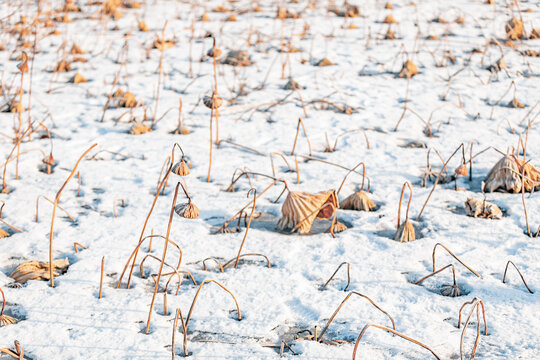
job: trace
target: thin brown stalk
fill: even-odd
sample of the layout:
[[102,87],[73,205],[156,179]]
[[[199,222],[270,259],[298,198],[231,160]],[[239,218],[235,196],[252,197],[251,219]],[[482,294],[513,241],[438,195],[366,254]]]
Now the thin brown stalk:
[[356,358],[356,353],[361,339],[369,327],[374,327],[391,333],[420,346],[431,352],[436,359],[441,360],[441,357],[434,352],[430,347],[418,341],[392,329],[382,326],[374,324],[367,324],[363,329],[356,341],[355,346],[353,352],[352,359],[355,360]]
[[[252,253],[245,253],[247,254],[243,254],[238,258],[241,258],[249,256],[256,256],[264,258],[266,261],[268,269],[269,268],[271,268],[271,264],[267,256],[263,255],[264,254]],[[237,259],[236,257],[232,259],[223,264],[223,269],[225,269],[232,265],[236,260]]]
[[364,162],[359,162],[355,167],[348,171],[348,172],[343,179],[340,186],[337,191],[336,193],[338,196],[347,178],[350,174],[350,173],[355,172],[356,169],[360,166],[364,167],[363,168],[362,177],[362,184],[360,190],[361,192],[364,188],[365,180],[365,173],[366,169],[365,164]]
[[[36,200],[36,212],[35,221],[38,222],[38,217],[39,203],[39,199],[42,198],[54,205],[54,202],[45,196],[43,195],[39,195]],[[76,223],[76,221],[64,208],[59,205],[56,206],[65,213],[70,219],[73,223]]]
[[180,186],[180,182],[178,182],[175,191],[171,207],[169,219],[163,252],[159,270],[150,307],[149,312],[145,334],[149,334],[150,324],[153,308],[158,290],[166,255],[167,253],[169,238],[175,206],[179,188]]
[[79,164],[82,160],[93,148],[97,146],[97,143],[96,143],[86,150],[78,160],[70,174],[62,186],[57,193],[55,199],[53,207],[50,230],[49,239],[49,266],[50,286],[54,288],[54,275],[53,252],[53,246],[54,224],[55,216],[61,194],[63,190],[69,181],[74,175],[77,168]]
[[237,309],[238,315],[238,321],[242,320],[241,319],[241,314],[239,306],[235,296],[224,286],[220,283],[214,280],[208,279],[206,279],[200,284],[198,289],[195,295],[189,311],[186,320],[185,325],[186,331],[187,333],[187,328],[197,299],[204,284],[212,282],[216,284],[228,293],[230,294],[233,299],[235,303]]
[[285,346],[295,355],[296,355],[296,353],[283,339],[281,345],[280,350],[280,359],[281,357],[282,359]]
[[85,246],[77,242],[74,242],[74,249],[77,254],[79,252],[79,248],[88,249]]
[[103,256],[101,262],[101,271],[100,280],[99,295],[99,299],[103,298],[102,297],[103,283],[104,267],[105,261],[105,256]]
[[529,292],[532,294],[534,293],[529,287],[526,282],[522,274],[515,264],[511,261],[509,260],[506,265],[505,270],[503,276],[502,282],[505,283],[506,279],[507,271],[510,264],[512,264],[520,276],[522,281]]
[[460,354],[461,360],[465,360],[464,349],[463,350],[464,345],[465,333],[470,322],[472,314],[474,313],[474,310],[476,310],[477,320],[477,332],[474,345],[472,350],[470,359],[472,360],[474,359],[480,336],[480,314],[479,303],[478,301],[473,304],[471,311],[468,316],[465,323],[461,336],[460,343]]
[[305,137],[308,144],[309,152],[310,157],[311,155],[311,145],[307,134],[305,128],[302,118],[299,118],[298,122],[297,127],[296,133],[293,145],[290,156],[293,156],[297,142],[298,137],[300,129],[300,125],[301,126]]
[[21,233],[24,231],[8,223],[4,220],[0,218],[0,222],[1,222],[13,230],[17,232]]
[[183,342],[184,352],[184,356],[188,357],[187,346],[187,335],[186,328],[183,316],[180,308],[177,308],[175,319],[173,327],[172,342],[172,360],[176,359],[175,358],[175,338],[176,330],[178,326],[178,317],[179,319],[180,317],[182,326],[184,338]]
[[416,285],[420,284],[422,282],[428,278],[437,274],[450,267],[452,268],[453,282],[454,286],[456,284],[455,275],[455,268],[453,264],[450,264],[446,266],[423,277],[415,282],[413,283]]
[[210,258],[207,258],[202,261],[203,265],[203,269],[206,271],[208,271],[208,269],[206,265],[206,261],[211,260],[212,260],[219,266],[220,272],[224,272],[224,270],[223,266],[219,260],[217,258],[213,257],[208,257]]
[[452,252],[444,245],[441,243],[436,243],[433,249],[432,255],[433,267],[433,271],[435,271],[435,256],[437,247],[440,246],[446,250],[449,254],[461,264],[471,272],[477,276],[477,277],[482,278],[482,276],[464,263]]
[[161,51],[159,67],[158,85],[156,91],[156,95],[154,113],[152,120],[152,124],[156,119],[158,109],[159,97],[161,84],[161,80],[163,71],[163,61],[165,46],[164,47],[165,41],[165,34],[164,36],[165,31],[168,21],[165,21],[164,28],[163,26],[162,33],[162,38],[161,38],[163,42],[162,46],[160,50]]
[[248,196],[253,192],[253,203],[252,208],[249,219],[244,236],[242,242],[238,251],[238,254],[236,259],[234,268],[236,269],[238,267],[238,263],[240,258],[241,252],[247,237],[249,229],[250,229],[251,223],[256,206],[257,192],[255,188],[253,188],[248,191],[247,197]]
[[410,182],[405,182],[402,187],[402,189],[399,203],[398,208],[398,214],[397,229],[399,230],[400,225],[401,207],[405,189],[405,185],[409,188],[410,194],[407,206],[405,221],[405,222],[408,221],[408,215],[413,193],[412,189],[409,183]]
[[347,266],[347,285],[344,290],[346,292],[350,284],[350,264],[347,262],[342,262],[337,268],[330,278],[327,281],[323,286],[321,290],[322,291],[324,291],[326,287],[338,272],[342,266],[346,264]]
[[117,218],[118,218],[116,207],[117,202],[119,201],[121,202],[121,206],[122,208],[126,206],[125,201],[124,199],[118,198],[120,199],[115,199],[113,202],[113,213],[116,219]]
[[484,328],[484,334],[487,335],[487,324],[486,320],[484,304],[483,301],[475,297],[471,301],[467,302],[464,303],[460,308],[458,318],[458,326],[457,324],[458,329],[462,327],[461,326],[462,312],[466,305],[469,305],[474,304],[473,307],[477,305],[481,306],[482,314],[483,314]]
[[395,331],[395,322],[393,318],[385,311],[382,309],[374,302],[367,296],[358,292],[354,291],[352,291],[347,295],[332,315],[327,323],[321,332],[318,338],[319,342],[321,342],[323,337],[329,326],[343,306],[352,295],[356,295],[361,297],[369,301],[376,309],[380,311],[388,317],[392,323],[392,326]]
[[317,213],[328,206],[332,207],[333,211],[333,218],[330,227],[330,232],[333,238],[335,238],[336,237],[333,230],[335,223],[336,225],[337,219],[337,209],[335,205],[329,202],[328,202],[313,211],[305,217],[300,221],[298,223],[295,227],[291,229],[291,233],[295,232],[302,224],[303,222],[314,214]]
[[295,156],[295,163],[297,178],[297,184],[300,184],[300,178],[298,162],[297,156]]

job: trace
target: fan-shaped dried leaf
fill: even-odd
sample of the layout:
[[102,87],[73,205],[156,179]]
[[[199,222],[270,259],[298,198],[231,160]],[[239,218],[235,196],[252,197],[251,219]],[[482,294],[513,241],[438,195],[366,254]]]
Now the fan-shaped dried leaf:
[[76,83],[74,84],[83,83],[87,82],[87,80],[84,76],[77,72],[70,80],[71,83]]
[[441,293],[443,296],[454,297],[458,297],[462,295],[462,291],[461,290],[457,284],[445,284],[441,286]]
[[190,174],[190,172],[189,167],[184,159],[181,159],[181,161],[175,164],[171,170],[174,174],[181,176],[186,176]]
[[402,223],[397,231],[394,236],[393,239],[400,242],[408,242],[416,240],[415,235],[415,230],[413,224],[409,221],[408,220],[403,223]]
[[398,76],[401,78],[410,78],[419,73],[416,65],[410,60],[407,60],[403,65],[403,66]]
[[518,19],[514,17],[506,23],[505,27],[506,37],[507,39],[516,40],[520,39],[524,37],[524,27],[523,22]]
[[300,234],[308,234],[313,223],[316,218],[327,219],[333,215],[334,210],[331,206],[327,206],[319,211],[315,211],[327,203],[332,203],[337,209],[338,205],[337,198],[335,191],[331,190],[313,194],[304,192],[289,192],[282,206],[282,216],[278,222],[277,226],[278,230],[292,229],[299,225],[298,230]]
[[[23,284],[30,280],[49,280],[49,262],[33,261],[27,261],[20,264],[9,276],[17,282]],[[54,276],[58,276],[64,274],[67,270],[69,266],[69,260],[67,259],[53,261],[53,272]]]
[[[521,192],[523,185],[526,191],[528,192],[534,189],[540,189],[540,171],[538,170],[531,164],[522,160],[518,160],[514,155],[506,155],[495,164],[486,177],[484,181],[485,182],[484,189],[487,192],[500,191],[516,193]],[[522,181],[521,175],[524,171],[525,179]]]
[[368,197],[367,193],[361,190],[350,195],[342,201],[340,203],[340,208],[361,211],[372,211],[377,205]]
[[338,233],[347,230],[347,226],[344,224],[338,221],[335,224],[331,225],[331,227],[325,231],[327,232],[325,233],[332,233],[331,229],[333,225],[333,232],[336,233]]
[[388,24],[396,24],[397,22],[395,18],[394,18],[392,14],[390,14],[386,16],[382,22]]
[[1,327],[17,323],[18,321],[17,319],[7,315],[0,315],[0,327]]
[[322,66],[320,67],[327,66],[332,66],[335,64],[328,59],[329,58],[324,57],[323,59],[319,60],[316,64],[316,66]]
[[233,66],[248,66],[252,64],[249,57],[248,53],[245,51],[237,50],[233,50],[228,53],[226,57],[222,61],[223,64],[225,64]]
[[131,128],[130,130],[130,134],[133,135],[139,135],[147,133],[152,131],[152,128],[149,126],[141,122],[136,122]]

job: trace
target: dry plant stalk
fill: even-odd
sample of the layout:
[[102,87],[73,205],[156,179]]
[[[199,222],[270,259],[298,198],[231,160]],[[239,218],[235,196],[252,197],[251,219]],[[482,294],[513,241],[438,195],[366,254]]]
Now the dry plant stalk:
[[83,153],[76,163],[73,169],[68,177],[62,186],[57,193],[55,199],[53,207],[50,230],[49,239],[49,270],[50,286],[54,288],[54,270],[55,264],[53,261],[53,246],[54,224],[55,216],[61,194],[63,190],[69,181],[74,175],[77,168],[79,164],[82,160],[93,148],[97,146],[98,143],[94,144]]
[[360,211],[371,211],[375,209],[376,205],[369,197],[365,191],[363,191],[365,182],[365,173],[366,169],[365,164],[361,162],[348,172],[344,178],[337,192],[338,196],[344,184],[346,179],[350,173],[356,170],[361,164],[363,168],[362,179],[362,183],[359,191],[357,191],[350,195],[342,201],[340,203],[340,208],[353,210]]
[[352,359],[355,360],[356,358],[356,353],[361,339],[369,327],[374,327],[391,333],[420,346],[426,349],[431,352],[436,359],[441,360],[442,358],[438,355],[428,346],[393,329],[382,326],[375,324],[367,324],[363,329],[356,341],[355,346],[353,352]]
[[534,294],[534,292],[530,289],[525,280],[522,274],[515,264],[511,261],[509,260],[506,265],[505,270],[503,276],[502,282],[505,283],[506,279],[506,276],[509,265],[512,264],[520,276],[522,281],[529,292],[529,293]]
[[0,293],[2,296],[2,306],[0,310],[0,327],[1,327],[17,323],[18,321],[16,318],[6,315],[3,314],[5,308],[6,302],[5,295],[2,289],[0,287]]
[[464,263],[452,252],[444,245],[441,243],[436,243],[434,246],[432,254],[433,267],[433,271],[435,271],[435,256],[437,247],[440,246],[445,249],[448,253],[462,265],[475,275],[480,278],[482,278],[482,276]]
[[242,249],[246,240],[251,224],[253,216],[256,206],[257,192],[255,188],[253,188],[248,191],[247,197],[248,195],[248,198],[253,191],[253,203],[251,212],[249,218],[248,224],[247,224],[245,233],[237,255],[234,267],[235,269],[238,267],[238,263],[240,258]]
[[446,266],[438,270],[433,272],[414,282],[415,286],[419,284],[428,278],[437,274],[450,267],[451,267],[452,271],[453,279],[453,284],[443,284],[441,288],[441,295],[451,297],[456,297],[461,296],[462,292],[456,282],[455,273],[455,269],[452,263]]
[[[35,219],[36,223],[38,222],[39,206],[39,199],[42,198],[49,202],[50,203],[54,206],[54,202],[47,197],[43,195],[39,195],[36,199],[36,214]],[[64,208],[59,205],[57,205],[58,208],[63,211],[70,220],[74,223],[76,223],[76,221]]]
[[20,343],[18,342],[20,341],[15,340],[14,342],[15,350],[12,350],[6,347],[7,348],[0,348],[0,353],[3,353],[8,355],[16,359],[22,360],[26,359],[24,356],[24,349]]
[[484,324],[484,334],[487,335],[487,324],[486,320],[484,304],[483,301],[475,297],[470,301],[464,303],[460,308],[458,316],[458,320],[457,329],[461,328],[461,326],[462,312],[466,305],[469,305],[474,304],[473,307],[477,304],[480,306],[482,311]]
[[[405,182],[402,187],[402,189],[398,209],[398,215],[397,230],[393,238],[394,240],[402,242],[409,242],[415,240],[415,230],[413,225],[408,219],[408,215],[413,193],[412,189],[409,182]],[[406,185],[409,188],[410,194],[407,206],[406,214],[404,223],[400,224],[401,207],[404,193]]]
[[[26,261],[17,266],[16,268],[9,276],[19,284],[23,284],[30,280],[51,280],[51,267],[49,263],[38,261]],[[69,262],[67,258],[62,260],[56,260],[52,262],[53,275],[58,276],[64,274],[67,270],[69,266]]]
[[[335,213],[335,209],[339,206],[335,189],[314,194],[305,192],[295,192],[290,190],[282,206],[282,216],[278,222],[277,227],[278,230],[292,229],[291,233],[298,229],[300,234],[308,234],[313,223],[316,218],[321,219],[328,219]],[[330,204],[331,208],[329,210],[326,204]]]
[[175,319],[173,327],[172,342],[172,360],[176,359],[175,358],[175,338],[176,330],[178,326],[178,318],[182,319],[181,320],[182,327],[184,340],[183,339],[184,356],[186,357],[188,356],[187,345],[187,330],[182,313],[180,308],[177,308]]
[[329,278],[323,286],[321,290],[322,291],[324,291],[326,287],[338,272],[342,266],[346,264],[347,266],[347,286],[342,290],[346,292],[350,284],[350,264],[347,262],[342,262],[337,268],[330,278]]
[[103,281],[104,270],[105,256],[103,256],[101,262],[101,269],[100,278],[99,295],[99,299],[103,298],[102,297]]
[[74,249],[77,254],[79,252],[79,248],[88,249],[85,246],[77,242],[74,242]]
[[175,206],[179,188],[182,183],[178,182],[175,190],[170,212],[166,236],[165,237],[165,242],[164,246],[163,253],[159,269],[152,299],[150,307],[149,312],[145,333],[148,334],[149,332],[152,313],[155,300],[157,294],[165,260],[169,243],[169,238]]
[[[471,317],[476,309],[477,325],[477,332],[474,345],[472,350],[470,359],[473,360],[475,356],[480,337],[480,309],[479,300],[473,303],[471,311],[468,316],[465,323],[461,336],[460,343],[460,354],[461,360],[465,360],[464,349],[463,350],[464,345],[465,335],[466,331],[471,319]],[[485,320],[485,312],[484,314],[484,322]],[[483,310],[483,302],[482,305],[482,312]],[[486,330],[487,332],[487,325]]]
[[471,198],[467,198],[465,203],[465,207],[467,215],[475,218],[480,217],[480,218],[497,219],[501,219],[503,214],[499,207],[492,203],[488,202],[484,200],[480,200]]
[[392,323],[392,326],[395,331],[395,322],[393,318],[385,311],[382,309],[374,302],[367,296],[358,292],[354,291],[352,291],[347,295],[332,315],[327,323],[321,332],[318,338],[318,341],[321,342],[323,337],[329,326],[343,306],[352,295],[356,295],[361,297],[369,301],[376,309],[380,311],[388,317]]
[[302,119],[303,118],[299,118],[297,126],[296,133],[292,149],[290,155],[293,156],[294,154],[295,149],[299,133],[300,127],[301,126],[305,137],[308,144],[309,154],[310,157],[311,155],[311,145],[309,139],[309,138],[305,129],[304,123]]
[[283,356],[284,350],[285,350],[285,346],[295,355],[297,354],[283,339],[280,348],[280,358],[284,357]]

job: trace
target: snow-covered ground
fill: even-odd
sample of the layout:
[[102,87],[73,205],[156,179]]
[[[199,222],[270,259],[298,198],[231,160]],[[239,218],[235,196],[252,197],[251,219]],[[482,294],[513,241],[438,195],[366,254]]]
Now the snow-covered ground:
[[[520,14],[512,1],[496,1],[494,6],[479,0],[434,1],[392,1],[393,9],[385,9],[385,1],[349,1],[359,6],[360,17],[343,18],[328,10],[332,3],[342,11],[343,1],[143,1],[140,8],[117,7],[123,16],[116,20],[100,13],[103,5],[74,0],[83,11],[67,13],[72,22],[53,22],[53,27],[45,27],[45,19],[60,16],[64,1],[42,1],[36,48],[31,87],[29,73],[24,76],[23,106],[27,108],[31,88],[31,118],[35,131],[21,143],[17,180],[15,160],[8,163],[5,180],[11,192],[0,196],[5,203],[1,219],[23,231],[19,233],[0,223],[11,236],[0,239],[0,286],[7,298],[5,314],[21,319],[18,323],[0,327],[0,346],[14,349],[13,342],[19,340],[28,359],[169,359],[175,314],[179,307],[186,318],[198,287],[185,277],[176,296],[176,278],[167,291],[168,315],[163,312],[165,276],[155,301],[148,335],[146,329],[155,283],[148,274],[158,274],[160,262],[149,257],[144,264],[146,278],[141,277],[138,264],[149,253],[161,260],[164,241],[155,237],[150,252],[146,241],[139,252],[130,288],[126,288],[127,274],[117,290],[119,277],[137,243],[153,201],[163,164],[177,142],[191,162],[191,173],[183,178],[171,173],[165,193],[159,197],[144,234],[166,234],[176,182],[183,180],[201,216],[192,220],[173,215],[170,237],[184,251],[180,270],[191,272],[198,285],[205,279],[217,280],[235,295],[242,314],[240,322],[233,298],[215,284],[204,284],[188,326],[187,347],[194,359],[277,359],[284,339],[297,355],[285,348],[283,357],[309,359],[351,359],[356,338],[367,323],[391,327],[391,321],[364,298],[352,295],[320,341],[298,340],[323,327],[350,290],[368,296],[395,320],[396,330],[427,345],[443,359],[459,359],[462,329],[456,328],[460,306],[476,297],[485,303],[487,335],[480,335],[476,359],[531,359],[540,357],[539,240],[525,235],[526,224],[521,194],[487,193],[485,198],[504,210],[502,220],[467,217],[463,206],[468,197],[483,199],[482,182],[501,154],[491,149],[474,158],[471,178],[459,177],[456,183],[438,184],[419,221],[415,222],[433,185],[434,177],[421,186],[429,147],[434,176],[443,168],[435,148],[445,161],[463,142],[466,158],[491,146],[505,153],[525,140],[528,121],[527,160],[540,167],[539,85],[540,58],[521,55],[527,49],[540,51],[540,40],[505,41],[505,23],[521,14],[527,35],[540,24],[540,2],[519,0]],[[257,199],[255,213],[242,253],[264,253],[272,265],[268,268],[262,258],[250,257],[223,272],[205,258],[214,257],[226,261],[236,256],[245,234],[244,222],[239,233],[212,233],[252,199],[251,186],[260,194],[273,180],[260,176],[239,179],[233,192],[226,192],[236,168],[272,175],[272,155],[276,177],[285,179],[291,191],[317,192],[337,188],[350,168],[364,161],[370,186],[369,197],[380,207],[372,213],[338,209],[338,219],[350,228],[333,236],[318,230],[307,236],[276,231],[284,195],[275,203],[284,186],[276,185]],[[41,198],[36,223],[36,199],[41,195],[53,199],[80,157],[94,142],[98,144],[79,165],[81,184],[79,195],[76,175],[61,194],[60,205],[75,219],[74,223],[58,208],[54,225],[53,258],[70,260],[68,272],[56,278],[52,289],[47,281],[33,280],[16,289],[9,274],[24,260],[49,260],[49,239],[52,205]],[[16,26],[30,29],[37,10],[34,2],[4,1],[0,6],[2,26],[0,62],[3,104],[17,94],[20,80]],[[207,182],[210,141],[210,111],[202,101],[213,89],[213,63],[205,54],[213,46],[207,32],[213,33],[224,58],[230,50],[246,50],[253,64],[243,68],[217,63],[219,95],[224,99],[219,118],[220,147],[213,147],[211,181]],[[371,327],[358,346],[357,359],[433,359],[428,350]],[[462,297],[441,296],[440,285],[453,282],[448,269],[418,285],[411,283],[432,272],[432,250],[440,242],[483,277],[479,278],[438,247],[435,268],[454,263]],[[416,228],[417,240],[406,244],[394,241],[401,187],[407,180],[413,187],[410,216]],[[154,118],[161,52],[151,48],[166,23],[165,38],[176,43],[163,52],[161,88],[154,131],[140,135],[129,134],[134,119]],[[18,114],[1,112],[0,157],[4,163],[13,148],[18,126]],[[129,90],[145,107],[104,109],[109,94],[118,89]],[[524,194],[531,232],[540,227],[540,193]],[[341,200],[359,188],[363,176],[351,173],[340,194]],[[501,282],[507,260],[514,262],[535,294],[529,293],[512,267],[506,284]],[[476,334],[476,313],[465,335],[464,352],[469,359]],[[396,77],[407,58],[418,66],[418,74],[409,80]],[[43,154],[51,151],[57,165],[51,175],[41,172]],[[183,123],[190,135],[172,134],[177,125],[179,98],[183,103]],[[350,265],[350,286],[344,266],[323,292],[321,288],[342,261]],[[76,56],[88,60],[72,62],[70,72],[53,72],[59,60],[73,61]],[[299,15],[298,19],[276,19],[278,4]],[[389,26],[382,21],[391,13],[396,40],[384,40]],[[175,344],[177,357],[182,357],[183,331],[179,324]],[[448,164],[449,175],[463,162],[461,149]],[[169,245],[165,262],[176,265],[179,251]],[[22,39],[31,58],[34,38],[30,30]],[[310,143],[300,128],[294,155],[290,157],[300,116]],[[290,76],[303,87],[296,92],[283,88]],[[103,295],[99,300],[101,258],[105,257]],[[507,69],[488,71],[504,55]],[[68,83],[77,72],[87,78],[87,83]],[[275,152],[283,154],[293,171],[297,159],[300,179]],[[506,106],[515,97],[526,106],[520,109]],[[325,152],[327,136],[332,146],[339,135],[335,152]],[[350,115],[317,99],[352,109]],[[26,131],[29,113],[22,113],[22,132]],[[327,228],[330,221],[316,221],[316,230]],[[69,54],[74,43],[87,53]],[[325,57],[333,66],[314,66]],[[138,21],[144,21],[150,31],[139,31]],[[343,167],[305,158],[310,155]],[[299,51],[282,54],[282,45]],[[74,252],[74,241],[87,248]],[[187,202],[181,190],[176,203]],[[347,341],[336,346],[327,342],[339,339]],[[428,121],[434,136],[425,136]],[[405,193],[402,221],[409,195]],[[24,15],[29,23],[16,25]],[[233,13],[238,21],[224,21]],[[41,123],[51,131],[50,141]],[[198,21],[205,12],[209,21]]]

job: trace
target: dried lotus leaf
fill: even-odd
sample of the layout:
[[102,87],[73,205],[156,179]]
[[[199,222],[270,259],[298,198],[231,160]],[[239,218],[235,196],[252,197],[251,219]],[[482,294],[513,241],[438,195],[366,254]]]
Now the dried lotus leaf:
[[468,198],[465,204],[466,211],[468,216],[477,217],[487,218],[502,219],[502,212],[498,206],[494,204],[484,201],[472,198]]
[[190,219],[194,219],[198,217],[200,214],[199,210],[191,201],[185,204],[180,204],[175,206],[175,211],[179,216]]
[[0,327],[1,327],[17,323],[18,321],[17,319],[7,315],[0,315]]
[[[278,230],[293,229],[298,226],[298,230],[300,234],[308,234],[313,223],[316,218],[323,219],[328,219],[334,214],[334,208],[338,207],[337,197],[334,190],[311,194],[313,193],[297,192],[290,191],[282,206],[282,216],[278,222],[277,226]],[[331,204],[335,207],[329,206],[319,209],[327,203]]]
[[415,236],[415,232],[414,227],[411,222],[407,220],[399,226],[399,228],[394,236],[394,240],[401,242],[408,242],[416,240]]
[[[50,280],[49,271],[49,262],[33,261],[27,261],[20,264],[9,276],[17,282],[22,284],[27,282],[29,280]],[[53,272],[54,276],[58,276],[64,274],[67,270],[69,266],[69,260],[67,259],[53,261]]]
[[361,190],[350,195],[341,202],[340,203],[340,208],[353,210],[360,211],[371,211],[376,208],[376,204],[368,197],[367,193]]
[[[538,170],[531,164],[522,160],[518,160],[514,155],[506,155],[500,159],[490,171],[483,182],[485,182],[484,189],[487,192],[492,192],[498,190],[508,192],[517,193],[521,192],[523,186],[528,193],[534,189],[540,189],[540,171]],[[522,180],[522,173],[524,173],[525,178]]]

